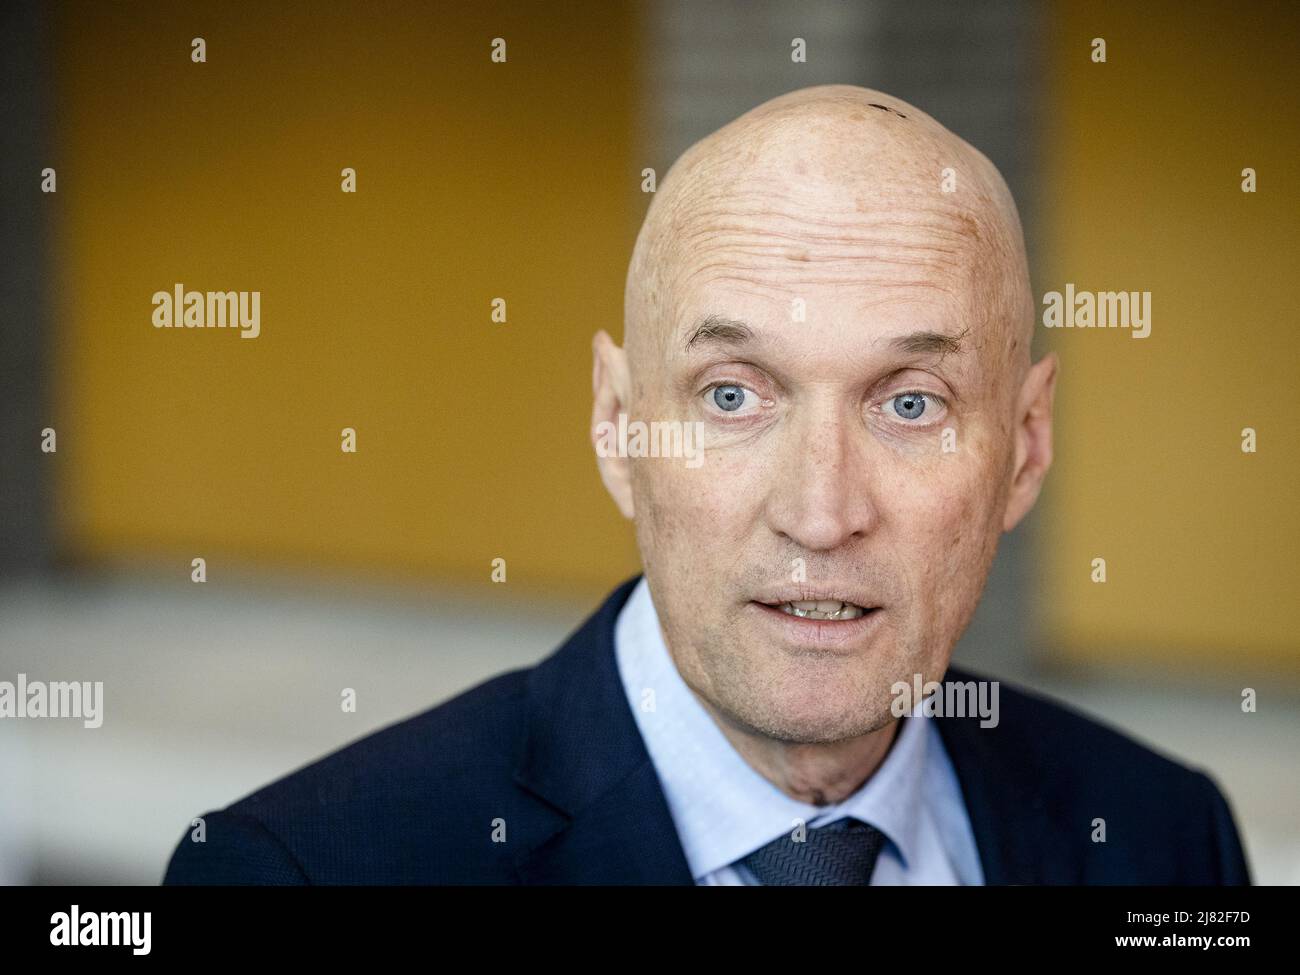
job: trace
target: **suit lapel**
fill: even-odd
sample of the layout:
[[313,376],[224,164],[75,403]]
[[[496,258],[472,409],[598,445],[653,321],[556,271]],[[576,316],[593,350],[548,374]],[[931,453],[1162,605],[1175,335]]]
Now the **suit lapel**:
[[551,825],[532,837],[516,860],[516,872],[523,883],[584,884],[693,884],[693,879],[655,771],[626,698],[616,664],[613,640],[615,621],[638,578],[622,584],[558,651],[529,672],[527,734],[515,783],[557,812]]
[[[933,718],[956,773],[981,861],[986,885],[1079,884],[1082,866],[1073,852],[1079,845],[1071,842],[1063,825],[1045,807],[1038,770],[1029,764],[1029,749],[1018,743],[1005,726],[981,727],[979,716]],[[943,680],[964,682],[989,679],[951,667]],[[1072,824],[1078,832],[1087,829],[1087,823]]]

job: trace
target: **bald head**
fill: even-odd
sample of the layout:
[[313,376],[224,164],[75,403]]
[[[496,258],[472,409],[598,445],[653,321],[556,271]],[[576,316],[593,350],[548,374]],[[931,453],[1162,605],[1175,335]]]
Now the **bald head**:
[[693,145],[674,164],[654,196],[634,248],[626,284],[624,345],[634,372],[646,358],[656,358],[691,325],[677,318],[685,295],[724,266],[758,287],[777,287],[792,301],[800,296],[800,280],[838,281],[868,289],[946,288],[975,314],[963,317],[972,341],[997,348],[1017,379],[1028,365],[1033,313],[1022,232],[1015,204],[1000,174],[985,156],[917,108],[884,93],[848,85],[827,85],[786,93],[757,107]]

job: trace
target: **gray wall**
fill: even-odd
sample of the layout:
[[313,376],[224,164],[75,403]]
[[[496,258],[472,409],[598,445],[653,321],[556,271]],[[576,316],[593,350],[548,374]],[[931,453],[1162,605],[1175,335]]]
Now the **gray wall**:
[[0,156],[0,334],[0,577],[47,566],[52,558],[47,468],[55,455],[44,455],[39,448],[40,429],[52,424],[46,387],[48,375],[48,342],[51,332],[44,292],[47,272],[47,221],[57,206],[58,196],[40,193],[40,171],[48,166],[58,167],[49,147],[51,87],[48,16],[35,0],[12,0],[0,5],[0,92],[0,125],[5,147]]

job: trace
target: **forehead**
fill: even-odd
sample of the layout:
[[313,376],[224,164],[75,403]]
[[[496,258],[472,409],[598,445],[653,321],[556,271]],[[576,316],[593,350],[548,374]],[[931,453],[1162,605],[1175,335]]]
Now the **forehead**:
[[879,187],[790,197],[778,195],[760,206],[729,199],[673,222],[666,248],[669,346],[682,349],[701,315],[715,313],[744,319],[763,329],[798,324],[805,337],[848,329],[858,339],[897,320],[923,320],[928,327],[976,328],[986,323],[1003,269],[983,222],[955,202],[938,199],[938,192],[882,192]]
[[751,275],[712,275],[700,278],[676,300],[666,323],[662,352],[667,361],[690,362],[736,350],[825,363],[873,358],[877,353],[907,353],[915,357],[973,356],[984,345],[989,329],[996,327],[996,317],[961,274],[939,274],[885,282],[855,279],[843,282],[814,278],[781,279]]

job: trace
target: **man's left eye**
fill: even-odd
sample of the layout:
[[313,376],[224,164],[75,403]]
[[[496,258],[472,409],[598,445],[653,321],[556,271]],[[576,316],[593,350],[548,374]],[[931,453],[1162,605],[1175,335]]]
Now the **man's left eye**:
[[922,417],[930,404],[930,397],[924,393],[913,391],[897,395],[890,401],[890,408],[900,417],[906,420],[916,420]]

